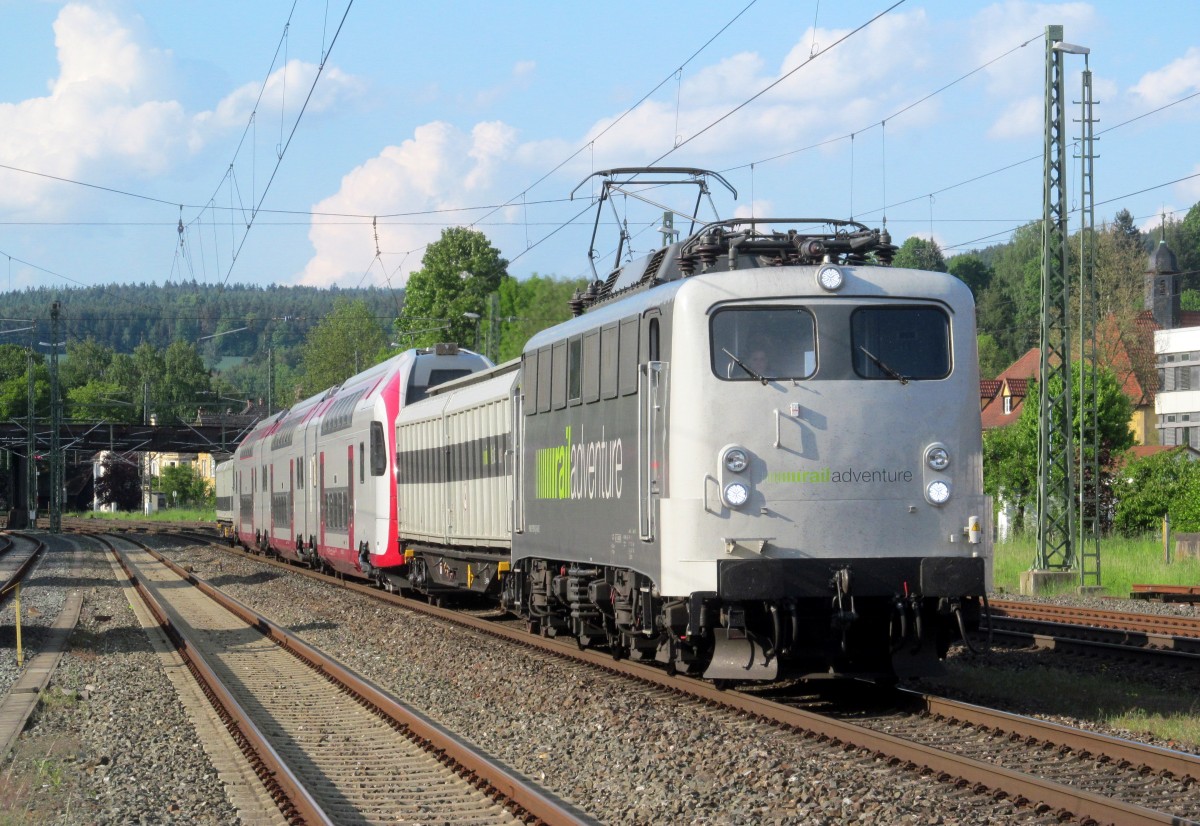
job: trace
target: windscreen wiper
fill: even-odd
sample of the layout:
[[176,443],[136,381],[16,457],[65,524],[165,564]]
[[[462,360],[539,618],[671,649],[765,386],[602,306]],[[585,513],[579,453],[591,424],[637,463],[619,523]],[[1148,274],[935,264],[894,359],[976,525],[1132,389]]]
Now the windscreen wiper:
[[761,382],[764,386],[768,384],[768,379],[756,373],[744,363],[735,355],[727,349],[722,348],[723,352],[730,357],[731,360],[745,371],[752,378]]
[[898,381],[905,386],[910,380],[892,368],[876,356],[867,350],[864,346],[860,345],[859,349],[880,369],[888,376]]

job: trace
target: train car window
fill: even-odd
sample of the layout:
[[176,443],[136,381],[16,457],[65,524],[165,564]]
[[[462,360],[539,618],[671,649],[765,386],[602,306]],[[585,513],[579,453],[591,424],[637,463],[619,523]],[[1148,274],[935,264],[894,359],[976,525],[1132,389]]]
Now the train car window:
[[551,408],[551,355],[550,348],[542,348],[538,353],[537,378],[537,413],[547,413]]
[[382,476],[386,469],[386,448],[382,422],[372,421],[370,428],[371,460],[371,476]]
[[618,376],[619,388],[621,395],[629,395],[637,392],[638,384],[638,360],[639,354],[638,317],[620,321],[620,327],[618,365]]
[[850,319],[852,353],[854,370],[861,377],[869,379],[900,380],[930,380],[946,378],[951,372],[949,316],[939,308],[924,306],[892,306],[888,307],[862,307],[853,312]]
[[552,404],[554,409],[560,409],[566,406],[567,376],[567,343],[563,341],[552,344],[552,371],[551,388]]
[[408,385],[405,395],[405,404],[410,404],[426,398],[430,389],[454,379],[469,375],[473,371],[463,368],[448,369],[450,368],[430,369],[427,383],[418,383],[417,378],[418,371],[414,367],[410,373]]
[[739,307],[719,310],[713,313],[710,322],[711,348],[711,369],[719,379],[731,381],[758,381],[762,379],[808,379],[816,372],[815,322],[812,314],[803,307]]
[[597,401],[600,397],[600,359],[601,350],[600,331],[596,330],[585,335],[583,341],[583,384],[582,393],[583,401],[588,403]]
[[577,402],[581,401],[583,364],[582,349],[582,340],[579,336],[568,340],[567,353],[567,396],[569,402]]
[[604,399],[615,398],[618,394],[619,328],[617,323],[601,328],[601,394]]
[[537,412],[537,352],[526,352],[522,358],[522,372],[521,376],[524,412],[528,416]]
[[360,483],[365,483],[365,446],[363,442],[360,442],[358,446],[359,450],[358,455],[358,460],[360,475]]

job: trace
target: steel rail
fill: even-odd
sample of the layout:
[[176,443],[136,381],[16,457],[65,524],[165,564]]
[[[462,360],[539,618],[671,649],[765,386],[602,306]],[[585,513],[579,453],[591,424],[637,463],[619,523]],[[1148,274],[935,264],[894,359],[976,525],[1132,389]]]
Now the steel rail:
[[[465,740],[302,640],[151,548],[134,539],[127,539],[141,547],[179,576],[203,592],[223,607],[308,664],[351,692],[359,702],[413,733],[418,739],[431,744],[432,750],[443,754],[448,765],[458,769],[460,775],[474,777],[476,785],[491,795],[508,801],[542,824],[584,825],[597,823],[594,819],[547,791],[536,787],[516,772],[493,759],[480,753]],[[382,593],[374,589],[366,589],[376,594]]]
[[993,619],[992,632],[995,636],[1031,643],[1036,647],[1059,652],[1096,656],[1103,655],[1159,666],[1163,665],[1193,669],[1200,668],[1200,641],[1195,638],[1148,634],[1040,620],[1030,620],[1004,617]]
[[924,712],[939,718],[958,721],[971,725],[1065,747],[1079,754],[1102,755],[1118,762],[1183,779],[1200,780],[1200,756],[1180,751],[1094,733],[1031,717],[1010,713],[940,697],[901,689],[901,696]]
[[[11,595],[28,574],[37,560],[47,548],[46,544],[40,539],[21,533],[9,532],[13,536],[19,536],[35,544],[35,548],[26,559],[19,564],[7,581],[0,585],[0,604]],[[13,546],[10,542],[9,550]]]
[[163,607],[132,569],[124,555],[113,543],[102,536],[96,536],[110,550],[150,611],[177,647],[180,654],[243,753],[251,763],[256,773],[288,821],[293,824],[326,824],[330,826],[334,823],[278,754],[190,640],[170,619]]
[[1058,622],[1162,635],[1170,633],[1180,636],[1200,638],[1200,617],[1124,612],[1075,606],[1007,601],[993,601],[991,605],[993,616]]
[[888,761],[931,772],[944,782],[957,781],[971,785],[977,793],[1004,794],[1020,803],[1047,806],[1061,816],[1118,824],[1179,824],[1181,820],[1175,816],[955,754],[847,722],[780,704],[768,699],[736,691],[726,691],[701,680],[669,674],[658,668],[626,660],[615,660],[611,654],[578,648],[573,639],[565,641],[538,636],[483,619],[381,591],[377,588],[310,571],[291,564],[230,548],[220,541],[205,540],[222,551],[341,586],[379,600],[574,661],[579,661],[674,692],[744,713],[821,742],[830,742],[861,750]]

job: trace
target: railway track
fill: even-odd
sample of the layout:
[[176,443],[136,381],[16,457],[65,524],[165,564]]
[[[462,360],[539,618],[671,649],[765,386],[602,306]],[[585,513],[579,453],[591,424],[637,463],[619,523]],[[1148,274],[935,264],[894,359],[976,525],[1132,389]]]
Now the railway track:
[[207,685],[206,690],[289,821],[296,823],[359,823],[413,820],[446,823],[589,823],[586,817],[473,749],[467,744],[250,610],[229,599],[134,540],[106,540],[150,608],[189,659],[189,669]]
[[[66,646],[68,636],[77,624],[83,601],[82,592],[75,588],[68,596],[57,616],[39,641],[37,652],[28,659],[16,680],[0,696],[0,756],[7,754],[36,708],[39,699],[49,682]],[[0,538],[0,605],[19,595],[19,586],[31,572],[47,545],[34,537],[9,532]],[[14,623],[19,634],[21,623],[14,610]],[[77,553],[72,564],[77,570],[79,559]]]
[[1117,657],[1155,665],[1169,665],[1192,669],[1200,668],[1200,618],[1188,616],[1110,611],[1083,607],[1008,601],[992,603],[994,632],[1002,637],[1031,643],[1039,647],[1093,656]]
[[1200,758],[1001,712],[923,695],[908,695],[892,709],[872,718],[814,713],[789,702],[787,698],[748,692],[724,691],[708,683],[670,675],[644,664],[618,661],[598,651],[579,651],[573,643],[530,635],[521,628],[389,594],[360,584],[323,576],[256,555],[229,551],[251,560],[327,581],[366,595],[488,634],[618,673],[655,688],[698,699],[817,740],[833,742],[980,792],[1024,802],[1037,811],[1053,812],[1056,817],[1096,823],[1186,823],[1200,816],[1200,806],[1191,802],[1200,773]]
[[7,533],[3,538],[3,542],[0,546],[0,602],[10,599],[45,549],[45,544],[39,540],[20,534]]

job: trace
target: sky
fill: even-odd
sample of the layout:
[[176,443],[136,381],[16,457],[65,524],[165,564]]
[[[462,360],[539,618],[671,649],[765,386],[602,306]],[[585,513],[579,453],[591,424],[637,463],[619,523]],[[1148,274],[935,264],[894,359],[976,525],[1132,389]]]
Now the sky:
[[[909,236],[932,237],[950,255],[1001,242],[1041,212],[1045,28],[1060,23],[1067,42],[1088,47],[1096,107],[1095,201],[1097,222],[1128,208],[1144,230],[1155,227],[1164,212],[1179,220],[1200,198],[1200,2],[965,3],[960,0],[795,0],[563,3],[527,0],[412,3],[393,0],[214,0],[178,2],[0,0],[4,47],[0,86],[0,269],[0,290],[164,282],[400,288],[447,226],[469,226],[486,234],[517,276],[592,277],[594,171],[653,164],[715,170],[737,193],[714,180],[699,217],[831,217],[887,227],[897,245]],[[596,231],[595,268],[602,277],[616,261],[616,220],[627,222],[634,256],[656,248],[665,207],[692,211],[694,187],[651,190],[652,206],[619,196]],[[1081,55],[1065,56],[1069,139],[1079,135]],[[1071,161],[1067,202],[1080,204],[1079,169]]]

